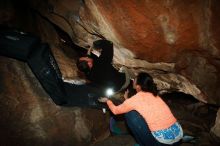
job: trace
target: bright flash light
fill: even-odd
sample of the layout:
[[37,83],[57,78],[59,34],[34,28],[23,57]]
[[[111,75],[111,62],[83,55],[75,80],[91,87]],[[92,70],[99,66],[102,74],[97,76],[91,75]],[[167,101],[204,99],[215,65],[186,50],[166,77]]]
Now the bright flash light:
[[113,89],[112,88],[108,88],[106,91],[106,96],[109,97],[113,95],[114,93]]

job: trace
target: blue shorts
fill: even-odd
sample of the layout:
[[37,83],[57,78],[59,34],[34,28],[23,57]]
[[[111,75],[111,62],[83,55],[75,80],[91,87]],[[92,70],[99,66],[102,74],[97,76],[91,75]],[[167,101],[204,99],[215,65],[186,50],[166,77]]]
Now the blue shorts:
[[155,138],[156,139],[161,143],[167,144],[171,144],[170,145],[174,143],[180,141],[178,140],[182,139],[183,135],[183,131],[182,128],[178,122],[174,123],[173,125],[166,129],[156,131],[152,132],[152,134]]

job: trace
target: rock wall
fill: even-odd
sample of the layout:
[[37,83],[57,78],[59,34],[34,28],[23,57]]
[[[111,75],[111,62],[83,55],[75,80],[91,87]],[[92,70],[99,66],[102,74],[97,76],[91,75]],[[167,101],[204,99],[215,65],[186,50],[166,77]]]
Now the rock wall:
[[[58,1],[36,2],[32,6],[48,19],[60,27],[69,34],[74,42],[83,47],[87,47],[91,45],[93,40],[102,38],[106,38],[114,42],[115,48],[114,63],[124,65],[130,67],[139,67],[154,70],[163,70],[179,74],[185,77],[202,92],[203,96],[200,100],[215,104],[219,104],[220,87],[218,83],[220,79],[219,74],[220,69],[219,54],[219,40],[220,30],[218,26],[219,22],[219,1],[215,0],[208,0],[202,1],[196,0],[188,0],[184,1],[178,0],[134,1],[136,0],[122,1],[107,1],[97,0],[73,1],[67,0],[63,1],[59,0]],[[167,63],[159,66],[154,65],[158,63]]]
[[216,119],[215,124],[212,128],[211,131],[213,133],[218,137],[220,138],[220,110],[218,110]]
[[[66,145],[88,146],[109,136],[109,114],[103,114],[101,110],[87,108],[73,107],[66,107],[56,106],[35,77],[26,63],[0,56],[0,109],[1,113],[0,124],[0,137],[1,135],[0,143],[4,145]],[[24,21],[22,25],[20,22],[23,18],[16,18],[20,21],[15,20],[13,17],[5,18],[4,15],[8,15],[13,16],[20,12],[13,9],[15,11],[4,11],[1,16],[7,20],[1,22],[17,28],[19,28],[25,31],[30,32],[40,37],[43,42],[48,42],[58,63],[64,78],[77,78],[78,75],[75,63],[76,53],[70,46],[62,42],[58,33],[53,25],[36,13],[30,14],[30,10],[24,16],[28,21],[26,24]],[[3,9],[8,9],[8,7],[14,7],[10,3]]]
[[[153,75],[159,86],[160,90],[165,92],[172,91],[182,91],[186,93],[191,94],[200,101],[207,103],[220,105],[220,60],[219,56],[220,46],[220,41],[219,37],[220,33],[219,21],[220,13],[220,1],[216,0],[156,0],[152,1],[148,0],[122,0],[118,1],[102,0],[49,0],[45,1],[39,0],[27,1],[29,0],[16,1],[0,1],[0,24],[6,24],[10,26],[15,26],[34,33],[42,38],[42,40],[49,43],[53,51],[61,69],[63,76],[69,78],[75,78],[77,74],[74,63],[70,60],[75,57],[73,53],[64,53],[63,49],[71,50],[69,45],[65,46],[61,42],[66,42],[66,39],[59,36],[55,30],[54,25],[67,33],[72,41],[82,47],[89,48],[94,40],[105,38],[114,42],[114,65],[125,65],[135,72],[143,70],[147,71]],[[10,71],[5,67],[1,66],[2,70],[0,74],[1,80],[1,98],[12,97],[18,92],[19,97],[28,97],[26,92],[30,92],[31,97],[36,97],[27,100],[40,100],[39,96],[32,96],[33,92],[42,93],[41,89],[31,89],[26,86],[21,89],[27,89],[24,94],[20,88],[14,88],[15,84],[8,80],[14,75],[6,73]],[[7,98],[6,102],[13,100],[7,107],[2,101],[3,109],[16,109],[13,104],[17,104],[17,98]],[[21,64],[15,65],[10,70],[21,70],[17,72],[21,74],[28,68]],[[29,81],[19,77],[16,84],[23,84]],[[5,58],[1,59],[1,65],[9,64]],[[34,113],[38,113],[41,107],[37,107]],[[59,118],[55,123],[64,118]],[[105,130],[101,132],[105,134]],[[29,77],[32,74],[28,73]],[[33,104],[32,101],[28,104]],[[4,78],[8,79],[3,81]],[[46,96],[44,92],[43,96]],[[39,104],[45,104],[44,102]]]
[[109,135],[108,128],[108,115],[104,115],[100,110],[73,107],[71,108],[67,108],[56,106],[50,98],[44,91],[38,81],[32,73],[28,66],[22,62],[2,57],[0,59],[0,86],[0,105],[1,116],[0,123],[1,133],[0,131],[1,138],[0,142],[5,145],[75,145],[84,145],[86,146],[100,139],[104,138]]

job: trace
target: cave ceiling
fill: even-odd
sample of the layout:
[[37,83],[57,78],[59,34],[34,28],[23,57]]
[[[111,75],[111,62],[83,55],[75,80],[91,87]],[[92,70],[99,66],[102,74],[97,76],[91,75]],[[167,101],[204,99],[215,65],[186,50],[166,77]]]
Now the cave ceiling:
[[180,0],[158,0],[154,1],[146,0],[113,1],[105,0],[52,0],[14,1],[7,1],[1,2],[1,23],[21,28],[37,34],[45,41],[55,48],[54,51],[63,74],[70,78],[76,75],[73,68],[74,64],[64,63],[70,61],[59,49],[59,42],[62,41],[68,41],[56,32],[53,26],[57,27],[67,34],[70,40],[81,47],[86,48],[91,45],[94,40],[105,38],[114,42],[114,64],[127,66],[134,72],[138,70],[143,70],[147,71],[153,75],[160,88],[167,91],[172,90],[181,91],[192,95],[201,101],[216,104],[220,104],[220,77],[219,73],[220,69],[220,37],[219,18],[220,2],[216,0],[188,0],[184,1]]
[[[32,33],[40,37],[42,41],[48,43],[58,64],[64,78],[71,79],[79,78],[79,73],[77,72],[76,63],[77,54],[75,49],[80,49],[85,51],[92,45],[93,41],[104,38],[110,40],[114,43],[114,57],[113,64],[117,68],[125,65],[133,76],[140,71],[146,71],[152,75],[161,93],[177,91],[192,95],[198,101],[198,105],[213,104],[218,107],[220,103],[220,6],[220,0],[102,0],[4,0],[0,0],[0,25],[6,25],[21,30]],[[27,64],[21,62],[16,60],[0,56],[0,110],[3,118],[0,119],[2,143],[6,141],[11,145],[16,145],[18,141],[27,145],[35,144],[38,145],[68,145],[71,143],[78,145],[87,145],[103,139],[109,136],[109,115],[103,115],[101,110],[77,108],[79,107],[65,108],[55,105],[42,88],[38,81],[33,74]],[[220,129],[220,109],[217,114],[216,123],[212,130],[216,135],[220,137]],[[186,122],[195,117],[193,114],[193,117],[188,116]],[[210,128],[204,127],[205,131],[209,133]],[[198,125],[204,126],[204,124],[193,125],[198,129]],[[175,111],[179,115],[183,112]],[[65,135],[61,138],[60,139],[60,135]],[[193,131],[190,126],[189,130]],[[200,128],[198,131],[202,133]]]

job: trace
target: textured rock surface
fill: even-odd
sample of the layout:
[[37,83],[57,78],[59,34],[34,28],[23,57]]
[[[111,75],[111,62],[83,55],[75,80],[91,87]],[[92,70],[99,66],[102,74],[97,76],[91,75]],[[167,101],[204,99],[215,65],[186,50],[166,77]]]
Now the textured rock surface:
[[[148,71],[154,78],[161,92],[180,91],[193,95],[197,99],[203,102],[220,105],[220,57],[220,29],[219,25],[220,9],[220,1],[216,0],[157,0],[153,1],[147,0],[130,0],[126,1],[94,0],[32,0],[31,2],[27,0],[15,1],[0,1],[0,24],[6,24],[10,26],[14,26],[34,33],[42,38],[42,40],[49,43],[60,67],[62,73],[65,78],[74,78],[79,77],[73,59],[77,55],[70,49],[76,47],[70,42],[72,41],[82,47],[88,48],[95,39],[106,38],[114,42],[114,62],[116,66],[126,65],[134,73],[141,71]],[[16,138],[22,142],[30,139],[27,135],[43,139],[58,139],[58,142],[64,143],[71,140],[85,144],[84,138],[91,140],[94,134],[95,139],[107,131],[104,123],[104,129],[91,130],[90,125],[85,122],[84,130],[87,131],[87,135],[74,135],[72,130],[66,124],[62,125],[61,119],[70,122],[77,114],[84,121],[93,119],[95,117],[86,117],[88,110],[80,109],[67,109],[54,106],[47,96],[36,81],[26,65],[16,61],[4,58],[0,58],[1,69],[0,76],[0,81],[1,101],[0,106],[5,118],[1,118],[1,124],[8,128],[3,129],[7,136]],[[69,135],[63,139],[57,138],[59,135],[59,129],[65,129],[62,135]],[[55,124],[49,130],[38,123],[40,121],[44,124],[49,126]],[[33,135],[29,135],[31,127],[35,131]],[[61,113],[59,117],[54,117],[53,113]],[[53,144],[51,140],[45,141],[47,145]],[[23,128],[27,125],[33,123],[29,128]],[[14,121],[20,118],[23,123]],[[50,117],[44,121],[45,115]],[[71,123],[72,128],[77,124]],[[33,117],[24,119],[21,117]],[[16,131],[13,136],[12,131]],[[32,82],[36,83],[34,87]],[[219,131],[214,133],[218,135]],[[100,113],[100,118],[103,118]],[[90,111],[96,113],[97,111]]]
[[[219,71],[220,67],[219,56],[219,40],[220,30],[218,26],[219,6],[219,1],[215,0],[196,1],[192,0],[183,1],[179,0],[133,1],[135,0],[125,1],[105,1],[97,0],[73,1],[67,0],[63,1],[60,0],[56,1],[51,1],[34,3],[32,6],[40,12],[44,16],[67,32],[74,42],[84,47],[91,45],[92,41],[103,37],[112,40],[115,46],[115,51],[114,62],[120,64],[132,67],[141,67],[149,69],[163,70],[183,75],[205,95],[199,100],[210,103],[219,104]],[[209,69],[213,70],[208,73]]]
[[217,115],[215,122],[215,125],[212,127],[211,132],[213,132],[216,136],[220,137],[220,110],[218,110]]
[[33,75],[28,66],[22,62],[2,57],[0,59],[0,88],[0,105],[1,117],[0,121],[1,133],[0,131],[1,139],[1,143],[5,145],[75,145],[84,145],[86,146],[100,139],[104,138],[109,135],[108,128],[108,116],[103,114],[102,111],[93,109],[84,109],[75,107],[67,108],[56,106],[50,98],[44,91],[37,80]]

